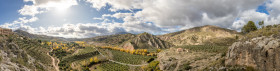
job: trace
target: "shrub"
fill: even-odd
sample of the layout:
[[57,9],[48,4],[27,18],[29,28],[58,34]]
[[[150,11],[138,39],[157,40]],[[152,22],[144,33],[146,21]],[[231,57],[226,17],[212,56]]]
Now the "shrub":
[[183,70],[190,70],[192,67],[191,68],[190,63],[186,63],[188,64],[183,64]]
[[157,65],[158,67],[159,61],[151,61],[153,62],[149,63],[148,67],[154,70],[156,70]]
[[153,61],[154,59],[155,58],[151,58],[149,59],[148,59],[147,63],[149,63]]

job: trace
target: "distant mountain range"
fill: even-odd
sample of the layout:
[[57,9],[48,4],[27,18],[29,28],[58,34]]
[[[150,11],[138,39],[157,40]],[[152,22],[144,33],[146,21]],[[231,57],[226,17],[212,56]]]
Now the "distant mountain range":
[[16,34],[30,38],[43,40],[48,41],[78,41],[81,39],[75,38],[70,38],[56,37],[51,36],[43,35],[32,34],[22,30],[17,29],[19,30],[16,30],[14,31]]

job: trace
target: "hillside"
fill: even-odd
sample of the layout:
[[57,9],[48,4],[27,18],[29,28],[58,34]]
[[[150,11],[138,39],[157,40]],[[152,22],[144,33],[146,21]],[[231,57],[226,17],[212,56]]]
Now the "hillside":
[[53,71],[55,70],[52,64],[52,60],[50,56],[46,54],[50,51],[49,50],[47,46],[40,45],[42,44],[37,40],[19,36],[15,34],[13,35],[6,36],[0,35],[0,49],[1,47],[0,54],[0,71]]
[[127,33],[125,34],[118,34],[114,35],[100,36],[95,37],[91,38],[87,38],[83,39],[83,40],[93,44],[100,45],[100,44],[103,45],[101,44],[108,45],[117,45],[121,44],[126,41],[132,38],[137,37],[133,34]]
[[30,38],[43,40],[50,41],[50,40],[55,41],[66,41],[67,39],[60,37],[55,37],[43,35],[32,34],[22,30],[15,30],[14,32],[19,35],[20,35]]
[[168,48],[173,46],[173,44],[166,42],[155,36],[145,32],[146,33],[139,34],[135,37],[123,43],[122,46],[123,48],[132,50],[133,49],[155,49],[164,48]]
[[169,42],[179,46],[182,45],[203,45],[207,44],[222,45],[231,45],[236,39],[236,35],[240,37],[241,35],[237,32],[236,31],[223,28],[222,28],[215,26],[205,25],[207,26],[196,27],[189,29],[177,32],[167,34],[158,36],[161,38],[161,39]]

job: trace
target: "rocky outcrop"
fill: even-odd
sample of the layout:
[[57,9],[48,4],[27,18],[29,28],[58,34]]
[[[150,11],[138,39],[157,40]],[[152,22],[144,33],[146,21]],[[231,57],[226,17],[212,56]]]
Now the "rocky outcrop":
[[249,40],[236,42],[231,46],[229,47],[228,52],[226,58],[225,64],[228,66],[243,66],[252,67],[255,69],[262,71],[280,71],[280,41],[279,37],[275,37],[271,36],[270,37],[266,37],[262,36],[264,37],[257,37]]
[[173,46],[173,44],[166,42],[151,34],[147,33],[143,33],[136,36],[136,37],[129,40],[124,43],[123,43],[122,47],[126,49],[155,49],[164,48],[168,48]]

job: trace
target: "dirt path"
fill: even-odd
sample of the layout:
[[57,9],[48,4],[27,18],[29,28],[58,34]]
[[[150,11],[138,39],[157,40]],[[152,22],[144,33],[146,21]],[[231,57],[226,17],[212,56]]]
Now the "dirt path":
[[[52,61],[52,64],[54,68],[55,66],[55,70],[58,71],[59,71],[59,67],[58,64],[60,61],[61,60],[57,59],[58,62],[56,64],[56,58],[52,57],[54,56],[49,55],[49,53],[46,54],[51,57]],[[52,52],[54,50],[52,49],[50,52]]]

